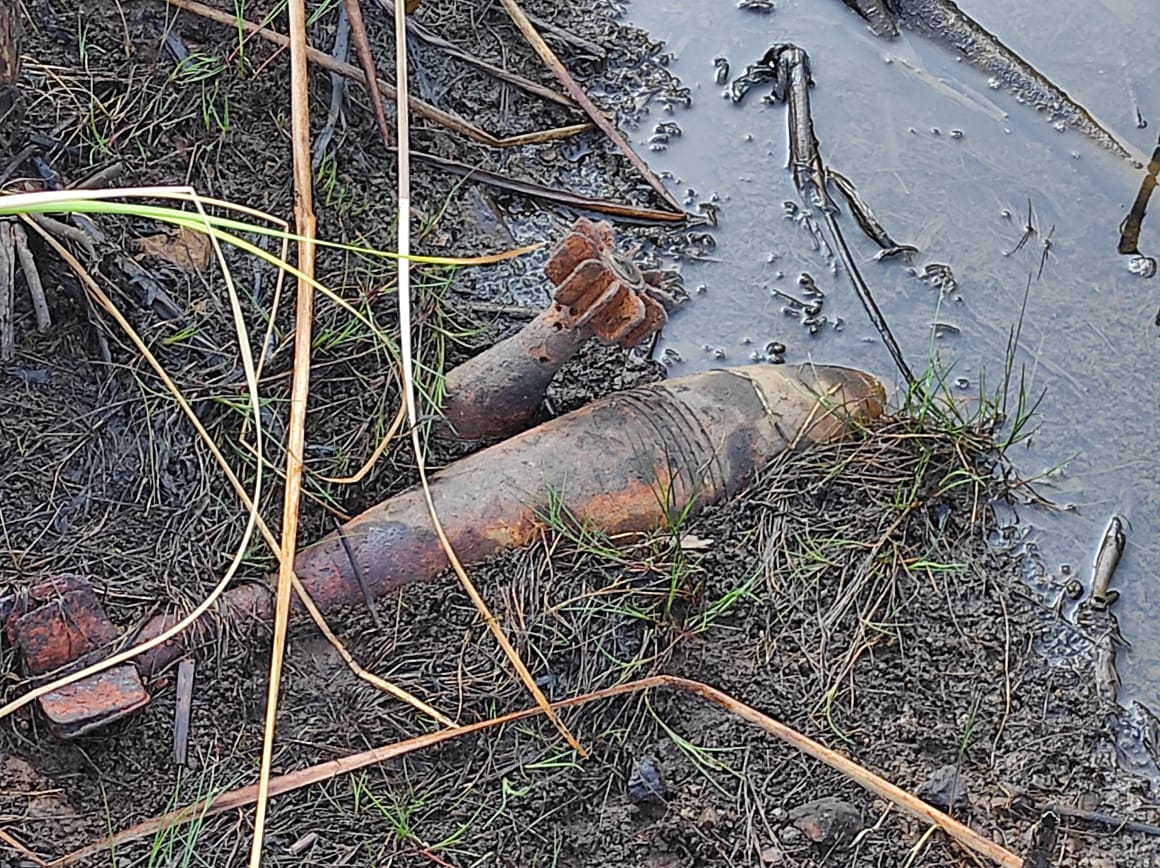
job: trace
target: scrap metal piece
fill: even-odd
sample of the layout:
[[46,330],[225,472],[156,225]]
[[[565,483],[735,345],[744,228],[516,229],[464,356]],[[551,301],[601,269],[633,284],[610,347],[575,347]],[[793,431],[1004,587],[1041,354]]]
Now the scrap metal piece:
[[634,347],[662,328],[668,317],[660,292],[660,273],[640,270],[628,257],[618,252],[611,224],[580,218],[557,246],[544,269],[546,276],[557,288],[553,304],[510,338],[500,342],[447,374],[443,413],[451,433],[462,440],[510,436],[532,425],[550,380],[587,339],[594,336],[606,343]]
[[42,696],[38,702],[55,736],[64,739],[71,739],[100,728],[133,712],[148,703],[150,697],[143,685],[137,669],[130,663],[124,663],[98,673]]
[[[5,627],[6,639],[21,649],[26,673],[36,682],[43,682],[80,666],[95,652],[108,649],[121,635],[105,614],[90,583],[81,576],[62,575],[31,588],[1,608],[11,608]],[[73,738],[128,714],[147,703],[150,698],[135,667],[127,662],[39,698],[40,707],[58,738]]]

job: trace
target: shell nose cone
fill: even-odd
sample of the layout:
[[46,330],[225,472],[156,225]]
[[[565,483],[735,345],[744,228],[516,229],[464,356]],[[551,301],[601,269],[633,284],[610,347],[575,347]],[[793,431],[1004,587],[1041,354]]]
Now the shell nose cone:
[[862,421],[871,421],[880,417],[885,412],[886,392],[880,381],[872,375],[856,369],[839,366],[817,366],[803,365],[800,371],[801,380],[813,387],[824,397],[830,395],[829,400],[842,406],[852,417]]

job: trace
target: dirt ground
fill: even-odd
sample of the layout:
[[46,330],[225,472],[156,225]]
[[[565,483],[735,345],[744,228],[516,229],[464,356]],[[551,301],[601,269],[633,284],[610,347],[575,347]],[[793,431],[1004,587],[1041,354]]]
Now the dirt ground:
[[[553,700],[663,672],[707,682],[932,800],[1020,855],[1030,853],[1035,826],[1054,804],[1063,824],[1049,864],[1063,866],[1160,865],[1158,840],[1117,821],[1158,822],[1151,785],[1118,766],[1087,636],[1050,661],[1036,652],[1077,631],[1054,614],[1054,590],[1026,586],[1027,556],[1016,529],[998,527],[987,499],[999,495],[994,451],[984,436],[927,415],[891,422],[857,442],[785,459],[736,500],[616,554],[596,539],[545,530],[543,543],[479,567],[472,575]],[[592,754],[580,762],[539,719],[454,741],[272,800],[266,864],[678,866],[976,865],[963,851],[835,773],[693,695],[657,689],[568,710],[563,719]],[[162,609],[190,610],[215,584],[240,539],[245,518],[199,440],[146,362],[49,249],[35,247],[56,323],[42,335],[18,292],[17,353],[0,380],[0,596],[61,572],[91,576],[111,617],[124,627]],[[116,166],[115,185],[192,184],[199,192],[290,216],[286,57],[268,44],[156,2],[29,0],[19,112],[8,115],[0,164],[9,188],[36,176],[37,166],[14,156],[29,142],[66,184]],[[197,663],[189,760],[173,762],[173,675],[151,684],[154,701],[136,716],[73,742],[58,742],[28,708],[0,721],[0,829],[46,861],[195,798],[252,782],[260,749],[268,636],[229,636]],[[93,273],[149,344],[248,482],[255,476],[240,360],[220,275],[142,254],[141,240],[162,230],[146,220],[104,218]],[[356,471],[387,429],[399,403],[393,358],[380,342],[326,298],[318,302],[301,543],[415,481],[413,460],[400,440],[358,485],[326,481]],[[359,610],[336,614],[331,626],[361,663],[466,724],[530,704],[453,577],[381,601],[382,630]],[[314,628],[297,624],[292,633],[274,765],[280,774],[430,730],[415,713],[354,677]],[[492,267],[418,272],[420,370],[437,371],[519,326],[522,307],[546,301],[542,252]],[[606,4],[526,4],[569,36],[551,39],[575,76],[626,127],[655,124],[683,94],[663,65],[663,48],[608,18]],[[473,255],[560,237],[576,212],[418,165],[414,181],[420,253]],[[378,139],[364,91],[354,85],[317,173],[320,235],[390,248],[393,239],[395,158]],[[416,149],[596,197],[654,205],[654,196],[598,131],[546,144],[494,150],[417,119]],[[581,115],[493,80],[415,38],[416,94],[498,136],[580,122]],[[275,272],[242,254],[228,253],[253,341],[275,323],[262,381],[269,467],[279,468],[290,370],[291,300],[274,307]],[[85,860],[90,865],[243,865],[248,854],[251,810],[219,815]],[[551,77],[496,3],[424,0],[416,20],[470,53],[549,85]],[[567,367],[549,398],[554,413],[664,375],[644,354],[591,347]],[[319,278],[394,335],[393,265],[324,250]],[[672,261],[696,230],[619,226],[645,262]],[[365,10],[384,78],[391,78],[391,24],[376,7]],[[818,798],[848,820],[846,830],[811,841]],[[11,648],[0,649],[3,701],[25,689]],[[312,44],[331,50],[337,9],[327,5],[311,24]],[[314,132],[325,126],[331,79],[313,71]],[[260,577],[273,561],[253,545],[240,578]],[[0,839],[0,867],[38,864]],[[281,491],[272,484],[261,501],[267,520],[277,523]],[[166,32],[196,59],[176,68]]]

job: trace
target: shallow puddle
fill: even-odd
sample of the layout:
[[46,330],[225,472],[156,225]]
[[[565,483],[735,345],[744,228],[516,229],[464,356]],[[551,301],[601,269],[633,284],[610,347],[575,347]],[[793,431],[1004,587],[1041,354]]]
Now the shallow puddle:
[[[656,105],[633,138],[692,210],[706,202],[720,207],[707,260],[681,265],[693,301],[668,325],[661,347],[677,373],[746,361],[774,341],[786,344],[786,360],[854,364],[892,379],[893,366],[843,273],[832,274],[802,227],[785,217],[784,203],[798,199],[786,166],[786,111],[761,101],[769,86],[755,88],[740,106],[724,98],[713,61],[725,57],[734,78],[776,42],[795,42],[810,54],[815,84],[811,97],[822,158],[850,179],[895,239],[921,248],[913,264],[872,261],[876,248],[845,215],[840,222],[861,269],[913,369],[922,370],[937,352],[964,402],[1001,381],[1009,332],[1016,325],[1029,277],[1030,293],[1016,360],[1029,395],[1043,394],[1036,433],[1010,454],[1025,478],[1040,477],[1039,493],[1074,512],[1020,506],[1016,516],[1040,548],[1057,586],[1066,567],[1087,582],[1096,548],[1110,514],[1120,512],[1131,521],[1128,549],[1112,584],[1123,593],[1114,610],[1132,647],[1120,651],[1121,705],[1139,701],[1160,710],[1160,585],[1155,574],[1160,507],[1155,464],[1160,282],[1132,275],[1116,248],[1121,223],[1145,174],[1073,130],[1062,132],[945,49],[914,33],[890,43],[873,35],[839,0],[784,0],[767,13],[693,0],[651,0],[631,5],[626,18],[666,44],[674,58],[670,68],[693,93],[690,107]],[[964,0],[960,5],[1102,121],[1123,142],[1147,160],[1160,130],[1160,53],[1155,52],[1153,0],[1058,1],[1049,14],[1036,5],[1017,10],[999,0]],[[812,335],[774,291],[802,297],[797,278],[806,271],[825,292],[826,325]],[[958,289],[948,294],[913,275],[932,262],[951,266]],[[1154,214],[1139,239],[1142,252],[1160,254],[1160,234]],[[679,124],[680,135],[650,144],[656,124]],[[1035,232],[1018,251],[1030,201]]]

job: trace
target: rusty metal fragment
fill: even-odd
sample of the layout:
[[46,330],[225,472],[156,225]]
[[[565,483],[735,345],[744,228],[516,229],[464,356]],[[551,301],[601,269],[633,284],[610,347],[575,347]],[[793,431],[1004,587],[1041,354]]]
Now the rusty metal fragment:
[[[40,584],[13,598],[5,629],[7,640],[21,648],[26,672],[38,683],[62,675],[84,663],[93,652],[106,648],[121,636],[106,616],[90,583],[81,576],[64,575]],[[125,715],[147,703],[150,699],[133,664],[125,663],[41,697],[40,706],[54,733],[63,738],[75,737]]]
[[547,277],[557,288],[553,304],[515,335],[499,343],[446,374],[446,397],[443,413],[453,435],[464,440],[509,436],[531,425],[550,380],[588,338],[595,337],[606,343],[634,347],[655,333],[667,320],[666,310],[659,298],[660,273],[642,271],[626,256],[617,251],[611,225],[580,218],[557,246],[544,269]]
[[[839,367],[805,366],[798,369],[762,365],[701,373],[616,394],[460,460],[432,478],[430,488],[436,510],[454,549],[465,564],[477,563],[508,548],[526,544],[542,533],[544,512],[552,499],[570,515],[613,536],[646,532],[736,493],[781,452],[835,440],[883,412],[882,386],[869,375]],[[294,571],[323,612],[364,599],[354,566],[356,562],[373,594],[383,595],[412,582],[435,579],[449,564],[433,530],[422,491],[413,488],[382,502],[298,554]],[[23,648],[28,671],[44,672],[117,637],[86,584],[69,578],[26,593],[9,607],[8,636]],[[191,651],[215,629],[273,617],[274,575],[261,582],[232,588],[220,599],[214,619],[134,659],[138,672],[151,676]],[[129,712],[147,699],[122,685],[119,674],[112,684],[87,680],[75,688],[73,702],[94,707],[79,722],[86,728]],[[174,614],[158,616],[117,644],[154,638],[176,622]],[[58,705],[42,706],[60,722],[61,735],[74,734]],[[84,641],[60,625],[84,622],[89,637]]]

